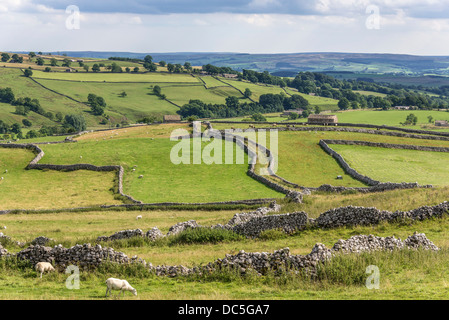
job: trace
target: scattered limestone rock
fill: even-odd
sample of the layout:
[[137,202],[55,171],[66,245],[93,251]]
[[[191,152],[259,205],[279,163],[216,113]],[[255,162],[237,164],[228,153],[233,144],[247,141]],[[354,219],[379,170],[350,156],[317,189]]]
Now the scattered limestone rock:
[[156,241],[158,239],[165,237],[165,235],[156,227],[155,227],[145,233],[145,237],[149,238],[152,241]]

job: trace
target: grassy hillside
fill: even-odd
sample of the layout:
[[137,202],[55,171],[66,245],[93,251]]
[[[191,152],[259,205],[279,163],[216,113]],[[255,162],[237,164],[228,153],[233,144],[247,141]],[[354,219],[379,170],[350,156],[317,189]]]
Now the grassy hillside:
[[[28,97],[39,100],[41,105],[46,112],[53,112],[55,115],[58,111],[64,114],[72,113],[79,114],[84,114],[89,126],[98,126],[98,121],[97,117],[92,116],[87,112],[91,109],[87,106],[45,89],[31,80],[23,76],[23,72],[17,69],[0,68],[0,87],[4,88],[9,86],[17,97]],[[44,124],[57,124],[45,118],[32,112],[30,114],[30,119],[37,126]],[[9,115],[10,118],[15,111],[15,107],[9,106],[4,109],[2,107],[2,112]],[[16,121],[22,118],[16,117]]]
[[[46,87],[56,91],[61,92],[79,101],[87,103],[88,94],[93,93],[103,97],[108,105],[105,112],[113,117],[125,117],[134,122],[152,113],[169,114],[174,114],[179,108],[152,94],[152,85],[139,83],[96,83],[74,82],[67,82],[63,81],[38,79],[37,81]],[[122,92],[126,92],[127,96],[123,97],[119,96]]]
[[132,82],[155,83],[198,83],[198,79],[188,74],[173,74],[157,72],[132,74],[133,73],[112,73],[108,72],[98,73],[87,72],[89,73],[81,72],[76,73],[70,72],[45,72],[37,71],[33,73],[33,78],[40,79],[50,79],[72,81],[107,82]]

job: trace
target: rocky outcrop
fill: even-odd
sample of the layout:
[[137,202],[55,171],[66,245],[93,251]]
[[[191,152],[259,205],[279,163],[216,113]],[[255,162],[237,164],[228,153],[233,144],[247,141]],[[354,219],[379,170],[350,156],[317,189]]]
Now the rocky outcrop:
[[2,245],[0,243],[0,258],[8,256],[8,250],[4,249]]
[[40,236],[36,238],[31,242],[32,245],[36,245],[45,246],[50,242],[54,240],[49,238],[48,238],[44,236]]
[[97,238],[97,242],[106,241],[111,241],[118,240],[127,239],[135,237],[142,237],[144,236],[144,232],[140,229],[136,229],[134,230],[125,230],[117,232],[114,234],[110,236],[101,236]]
[[145,237],[149,239],[151,241],[155,241],[161,238],[165,237],[165,235],[156,227],[155,227],[151,229],[145,234]]
[[188,229],[193,229],[202,227],[194,220],[189,220],[191,221],[183,222],[179,223],[171,227],[170,228],[168,234],[167,232],[167,236],[171,236],[179,234],[184,231]]

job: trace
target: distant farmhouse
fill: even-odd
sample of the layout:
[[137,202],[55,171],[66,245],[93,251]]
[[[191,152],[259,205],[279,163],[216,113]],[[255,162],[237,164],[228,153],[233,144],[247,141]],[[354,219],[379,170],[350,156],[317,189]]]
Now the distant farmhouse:
[[336,115],[327,115],[317,114],[313,114],[308,117],[308,124],[312,124],[329,125],[337,125],[338,123],[338,119]]
[[238,78],[238,75],[236,74],[223,74],[221,75],[225,78],[235,79],[233,78]]
[[300,116],[302,115],[304,110],[302,109],[295,109],[293,110],[288,110],[284,111],[284,113],[280,116],[284,117],[288,117],[292,114],[298,114]]
[[394,108],[394,109],[399,110],[409,110],[412,108],[409,106],[397,106],[395,107]]
[[172,123],[181,122],[181,116],[179,115],[164,115],[164,118],[163,116],[164,123]]
[[449,127],[449,122],[446,120],[442,120],[440,121],[435,121],[435,126],[448,127]]

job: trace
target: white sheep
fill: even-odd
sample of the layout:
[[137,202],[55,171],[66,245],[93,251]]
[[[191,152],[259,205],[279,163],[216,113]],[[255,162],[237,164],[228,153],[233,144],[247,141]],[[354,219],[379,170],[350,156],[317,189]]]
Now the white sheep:
[[40,262],[36,264],[35,269],[36,271],[40,273],[40,277],[41,279],[44,272],[48,272],[55,271],[54,267],[49,263],[47,262]]
[[142,215],[140,215],[136,217],[136,220],[142,219]]
[[113,278],[110,278],[106,280],[107,289],[105,298],[106,297],[107,297],[109,291],[109,295],[111,294],[112,290],[120,290],[119,295],[123,292],[123,296],[125,295],[125,291],[129,291],[133,293],[136,297],[137,295],[137,290],[132,287],[126,280],[122,280]]

